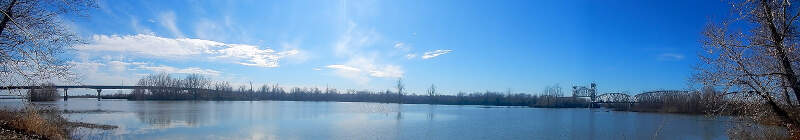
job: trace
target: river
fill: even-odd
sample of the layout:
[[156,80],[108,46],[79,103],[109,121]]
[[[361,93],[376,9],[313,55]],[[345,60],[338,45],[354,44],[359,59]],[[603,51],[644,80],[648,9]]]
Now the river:
[[[345,102],[260,101],[154,101],[98,100],[86,98],[72,98],[67,101],[43,102],[35,104],[39,105],[52,106],[81,113],[68,113],[64,114],[69,120],[101,124],[117,125],[118,129],[108,130],[82,129],[73,135],[86,139],[293,139],[458,139],[605,139],[727,139],[726,133],[729,123],[720,119],[713,119],[700,115],[689,115],[609,111],[605,109],[561,109],[442,105]],[[5,99],[0,101],[1,106],[13,106],[21,104],[21,100],[11,100]]]

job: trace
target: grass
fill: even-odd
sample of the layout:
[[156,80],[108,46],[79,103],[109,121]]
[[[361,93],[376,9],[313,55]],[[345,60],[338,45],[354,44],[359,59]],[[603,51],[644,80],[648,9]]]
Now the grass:
[[62,139],[69,139],[69,132],[68,121],[60,116],[60,113],[56,110],[52,108],[41,108],[29,106],[21,110],[0,110],[0,128],[21,132],[29,137],[36,138],[53,139],[57,140]]

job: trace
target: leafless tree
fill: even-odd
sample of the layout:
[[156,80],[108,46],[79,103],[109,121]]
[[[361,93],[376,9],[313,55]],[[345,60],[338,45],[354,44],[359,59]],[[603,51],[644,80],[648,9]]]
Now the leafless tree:
[[427,91],[431,104],[432,103],[436,102],[436,89],[435,85],[432,84],[428,90]]
[[5,85],[36,85],[41,82],[51,80],[59,79],[63,80],[67,79],[74,78],[74,74],[69,71],[70,65],[64,61],[66,57],[60,56],[75,46],[82,43],[78,35],[74,34],[64,22],[67,16],[76,15],[72,17],[84,16],[88,9],[95,7],[94,1],[90,0],[0,0],[0,34],[0,77],[0,84]]
[[402,82],[402,78],[398,78],[397,84],[396,86],[398,93],[398,97],[399,103],[402,103],[403,98],[404,94],[403,92],[404,88],[404,84]]
[[[792,136],[800,139],[800,123],[798,117],[798,101],[800,97],[800,83],[797,72],[800,71],[800,37],[797,26],[800,8],[795,1],[785,0],[745,0],[741,1],[733,1],[731,5],[737,17],[708,25],[703,33],[705,37],[701,42],[703,43],[704,53],[699,56],[703,63],[697,66],[698,70],[693,79],[706,86],[722,90],[726,100],[730,100],[742,116],[753,121],[763,123],[775,122],[789,129]],[[740,27],[732,30],[731,27]]]
[[538,99],[537,104],[540,106],[551,106],[558,105],[559,97],[563,97],[563,92],[561,87],[557,84],[554,85],[545,87],[541,94],[542,94]]
[[435,96],[436,96],[436,89],[435,85],[432,84],[428,90],[427,89],[428,96],[432,97]]

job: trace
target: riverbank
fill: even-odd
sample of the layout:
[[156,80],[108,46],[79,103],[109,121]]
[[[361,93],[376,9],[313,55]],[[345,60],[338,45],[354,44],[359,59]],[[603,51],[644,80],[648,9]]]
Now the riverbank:
[[85,128],[109,130],[117,128],[117,126],[110,125],[94,124],[82,122],[71,122],[61,116],[64,113],[81,112],[77,111],[59,110],[52,107],[42,107],[31,105],[24,105],[26,106],[22,109],[0,108],[0,139],[71,139],[70,134],[77,128]]

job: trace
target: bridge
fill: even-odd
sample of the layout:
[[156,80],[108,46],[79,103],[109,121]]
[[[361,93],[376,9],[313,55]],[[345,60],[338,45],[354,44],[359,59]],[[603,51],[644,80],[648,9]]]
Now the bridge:
[[184,90],[188,90],[197,89],[195,88],[191,88],[169,87],[164,87],[142,86],[114,86],[92,85],[77,85],[75,86],[0,86],[0,90],[26,89],[32,90],[39,89],[63,89],[64,91],[64,100],[67,100],[69,97],[68,93],[68,89],[73,89],[77,88],[82,89],[94,89],[98,92],[97,93],[98,100],[100,100],[100,96],[103,89],[171,89]]
[[634,104],[644,102],[653,103],[657,103],[662,102],[664,98],[667,98],[675,96],[682,96],[690,93],[689,91],[679,90],[658,90],[645,92],[632,96],[628,94],[622,93],[611,93],[597,94],[597,85],[591,82],[590,87],[580,86],[573,86],[573,97],[588,97],[591,102],[590,107],[594,107],[595,104]]

